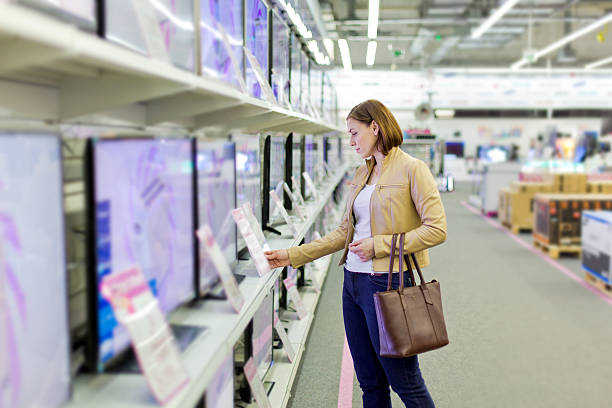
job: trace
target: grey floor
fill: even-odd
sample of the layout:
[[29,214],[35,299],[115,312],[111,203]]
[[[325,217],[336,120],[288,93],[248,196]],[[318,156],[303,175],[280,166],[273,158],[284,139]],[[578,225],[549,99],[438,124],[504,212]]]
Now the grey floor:
[[[424,270],[427,279],[436,278],[441,282],[445,312],[451,345],[420,356],[421,369],[437,407],[612,407],[612,307],[595,295],[463,207],[460,202],[467,199],[467,187],[443,196],[448,222],[448,237],[446,243],[431,250],[432,265]],[[342,282],[341,268],[332,268],[329,273],[310,334],[301,368],[294,385],[290,408],[336,407],[337,403],[343,343],[343,330],[340,297]],[[582,277],[579,259],[563,258],[559,262],[577,276]],[[353,407],[361,407],[361,391],[354,379]],[[401,401],[394,396],[393,407],[402,407]],[[531,243],[530,234],[522,234],[521,239]]]

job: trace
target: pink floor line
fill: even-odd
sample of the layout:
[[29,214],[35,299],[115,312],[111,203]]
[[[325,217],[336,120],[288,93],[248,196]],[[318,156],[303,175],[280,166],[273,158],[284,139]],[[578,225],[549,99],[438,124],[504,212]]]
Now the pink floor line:
[[345,336],[344,342],[340,378],[338,401],[338,408],[352,408],[353,390],[354,367],[347,341]]
[[612,300],[588,284],[581,278],[577,276],[567,268],[551,258],[547,256],[522,239],[511,232],[496,221],[488,217],[481,215],[476,209],[466,202],[462,200],[461,204],[471,212],[480,217],[486,222],[504,233],[513,240],[552,266],[583,287],[596,295],[605,302],[610,305],[612,305]]

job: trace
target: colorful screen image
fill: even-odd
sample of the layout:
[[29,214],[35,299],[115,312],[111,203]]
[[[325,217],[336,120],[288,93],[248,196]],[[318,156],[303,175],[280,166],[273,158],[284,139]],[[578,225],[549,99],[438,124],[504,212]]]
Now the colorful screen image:
[[19,3],[39,9],[58,17],[75,22],[79,25],[91,29],[95,29],[97,20],[97,6],[95,0],[18,0]]
[[222,364],[215,375],[213,379],[206,389],[206,403],[205,408],[226,408],[234,406],[234,365],[233,356],[230,355]]
[[274,298],[272,289],[263,300],[261,305],[254,315],[252,323],[253,327],[252,336],[253,358],[258,370],[261,379],[264,377],[272,363],[273,324],[274,320],[273,313],[274,309],[273,298]]
[[[195,66],[195,47],[194,0],[144,0],[137,2],[121,0],[105,0],[105,39],[144,54],[156,57],[161,53],[165,53],[169,61],[176,66],[193,71]],[[157,24],[151,24],[152,20]]]
[[302,110],[306,110],[306,104],[310,97],[310,62],[308,57],[304,51],[301,51],[301,104]]
[[[283,197],[283,185],[285,181],[285,149],[286,137],[282,136],[272,136],[270,144],[270,167],[269,171],[270,183],[270,190],[276,191],[277,195],[282,201]],[[278,207],[270,201],[272,209],[271,214],[279,214]]]
[[[233,139],[236,144],[236,205],[239,207],[246,203],[250,204],[259,223],[261,224],[262,205],[261,200],[261,171],[260,144],[258,136],[234,136]],[[244,248],[245,244],[240,234],[237,236],[238,250]]]
[[[206,224],[210,226],[217,242],[225,256],[225,260],[231,265],[236,259],[236,226],[231,215],[231,210],[236,207],[235,181],[236,177],[235,154],[235,143],[223,141],[211,142],[198,141],[196,158],[198,194],[198,213],[200,226]],[[200,291],[206,291],[218,280],[216,272],[211,265],[201,264],[200,269]]]
[[[137,264],[141,268],[164,313],[168,313],[194,297],[194,254],[193,181],[192,146],[190,139],[109,139],[93,141],[93,166],[96,267],[95,271],[97,286],[104,276]],[[129,345],[128,333],[118,323],[108,302],[98,294],[98,317],[99,363],[105,364]]]
[[292,32],[290,41],[290,94],[291,106],[295,109],[299,109],[301,97],[301,45],[296,35]]
[[[303,137],[300,135],[293,134],[292,159],[292,177],[299,183],[301,183],[303,169],[302,171],[302,143]],[[295,186],[292,187],[295,188]]]
[[[253,55],[258,62],[263,72],[266,76],[265,80],[268,81],[268,8],[262,0],[246,0],[246,47]],[[262,97],[262,89],[255,75],[253,68],[247,62],[246,76],[246,80],[250,95],[260,98]]]
[[[200,11],[201,53],[201,64],[203,73],[211,77],[220,79],[237,86],[239,82],[237,75],[243,78],[243,61],[244,57],[243,50],[243,15],[242,0],[201,0]],[[240,72],[236,72],[224,41],[224,37],[219,27],[223,28],[232,51],[234,60]]]
[[70,367],[68,313],[68,296],[64,241],[61,150],[58,136],[45,134],[0,134],[0,407],[62,407],[70,396]]
[[[305,140],[304,147],[305,145],[304,160],[304,171],[308,173],[311,177],[312,181],[316,183],[318,179],[317,172],[318,158],[317,144],[313,135],[305,135]],[[305,182],[302,177],[302,183],[305,184]],[[305,190],[308,192],[308,189]]]
[[[272,49],[273,53],[272,68],[272,86],[275,95],[278,101],[287,100],[289,96],[289,29],[282,19],[277,13],[273,13],[273,40]],[[285,99],[280,99],[281,91]]]

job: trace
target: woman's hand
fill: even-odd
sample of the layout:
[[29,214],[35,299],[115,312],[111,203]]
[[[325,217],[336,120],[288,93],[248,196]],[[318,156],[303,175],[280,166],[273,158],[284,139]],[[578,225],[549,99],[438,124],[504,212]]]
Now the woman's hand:
[[267,251],[264,253],[269,263],[270,267],[274,269],[274,268],[283,267],[290,265],[290,261],[288,251],[284,249],[280,249],[282,250]]
[[354,253],[359,257],[362,262],[365,262],[372,259],[375,255],[374,248],[374,241],[371,237],[369,238],[365,238],[354,242],[349,244],[349,250]]

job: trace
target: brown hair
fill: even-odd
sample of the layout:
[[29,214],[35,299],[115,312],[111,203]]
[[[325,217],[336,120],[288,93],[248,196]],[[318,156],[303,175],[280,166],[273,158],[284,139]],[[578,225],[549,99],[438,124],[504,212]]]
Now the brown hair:
[[351,118],[369,126],[374,121],[378,124],[379,130],[376,148],[386,156],[392,148],[401,145],[403,141],[403,133],[397,121],[389,109],[378,100],[370,99],[353,107],[347,116],[346,120]]

